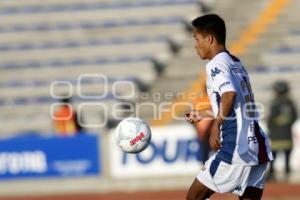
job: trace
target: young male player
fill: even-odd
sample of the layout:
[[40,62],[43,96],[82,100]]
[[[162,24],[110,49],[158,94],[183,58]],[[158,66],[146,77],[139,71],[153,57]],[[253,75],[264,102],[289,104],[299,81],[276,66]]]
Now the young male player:
[[[239,60],[228,52],[225,45],[226,35],[226,28],[223,19],[213,13],[196,18],[191,22],[194,28],[195,48],[201,59],[208,59],[209,61],[206,66],[207,79],[206,83],[209,100],[212,106],[213,116],[213,120],[209,130],[210,136],[209,141],[211,148],[217,151],[213,156],[208,159],[203,168],[192,184],[187,195],[187,200],[200,200],[208,198],[214,193],[232,192],[238,194],[242,200],[258,200],[262,197],[264,182],[264,174],[267,167],[267,163],[273,159],[269,146],[269,142],[267,137],[258,125],[258,115],[255,109],[254,99],[247,72]],[[201,111],[198,115],[194,113],[186,116],[188,121],[192,123],[201,122]]]

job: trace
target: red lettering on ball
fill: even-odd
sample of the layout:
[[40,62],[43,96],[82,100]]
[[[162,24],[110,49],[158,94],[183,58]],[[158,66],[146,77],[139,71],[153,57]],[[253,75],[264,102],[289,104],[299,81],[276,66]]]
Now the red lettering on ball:
[[144,138],[145,138],[145,134],[142,132],[139,134],[134,138],[130,141],[130,145],[132,146],[136,144],[136,143],[140,141]]

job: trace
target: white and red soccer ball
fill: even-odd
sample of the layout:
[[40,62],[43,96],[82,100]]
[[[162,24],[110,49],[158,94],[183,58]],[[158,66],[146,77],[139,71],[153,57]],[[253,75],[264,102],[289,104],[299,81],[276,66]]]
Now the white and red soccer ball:
[[122,120],[118,125],[116,129],[116,141],[118,146],[124,151],[128,153],[138,153],[142,151],[147,148],[151,140],[151,132],[150,128],[146,122],[139,118],[130,117]]

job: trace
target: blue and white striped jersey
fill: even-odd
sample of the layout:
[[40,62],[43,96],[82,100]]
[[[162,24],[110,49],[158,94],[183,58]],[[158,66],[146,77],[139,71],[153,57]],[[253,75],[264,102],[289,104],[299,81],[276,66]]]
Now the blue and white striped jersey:
[[256,107],[247,72],[239,60],[227,52],[221,52],[206,64],[207,82],[207,91],[214,114],[216,117],[218,113],[220,100],[223,93],[233,91],[237,93],[233,108],[229,115],[220,127],[221,147],[217,153],[216,159],[231,164],[256,165],[261,163],[265,163],[273,159],[269,144],[269,141],[267,136],[260,127],[258,123],[259,116]]

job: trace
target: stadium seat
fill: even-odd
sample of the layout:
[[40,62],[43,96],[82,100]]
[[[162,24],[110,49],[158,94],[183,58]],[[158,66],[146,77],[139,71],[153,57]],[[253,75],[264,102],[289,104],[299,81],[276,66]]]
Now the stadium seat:
[[300,58],[300,51],[297,47],[296,49],[290,48],[286,48],[282,49],[279,49],[273,52],[263,54],[262,57],[264,63],[269,66],[284,65],[299,65],[300,63],[299,56]]
[[[184,29],[181,24],[182,18],[174,16],[163,17],[163,18],[154,16],[143,20],[136,19],[134,23],[129,24],[128,20],[117,20],[113,22],[114,25],[107,26],[105,22],[92,20],[82,23],[78,22],[62,23],[45,24],[17,25],[4,26],[0,27],[0,33],[3,37],[0,38],[1,43],[7,43],[30,42],[34,43],[50,41],[63,41],[68,39],[73,40],[95,39],[99,38],[104,39],[108,39],[112,37],[127,37],[152,36],[166,34],[169,36],[184,34]],[[44,33],[48,35],[48,37],[44,37]]]
[[62,60],[71,59],[78,55],[79,55],[83,58],[103,57],[108,59],[112,59],[116,57],[135,56],[139,56],[148,55],[154,57],[158,57],[162,56],[167,57],[169,56],[170,48],[169,44],[164,41],[152,41],[154,42],[137,43],[113,45],[98,46],[96,45],[87,45],[75,47],[59,48],[38,49],[21,51],[2,51],[0,55],[0,62],[4,63],[12,61],[19,62],[37,61],[38,62],[48,62],[48,60]]
[[[85,95],[101,96],[105,97],[107,93],[112,93],[116,94],[119,98],[125,97],[129,100],[136,100],[140,93],[140,89],[138,84],[134,79],[130,78],[123,78],[115,80],[112,80],[108,77],[82,76],[77,79],[69,80],[64,78],[63,81],[58,80],[57,82],[53,80],[40,80],[32,81],[26,80],[20,81],[0,82],[0,86],[1,98],[17,99],[18,98],[30,98],[42,96],[47,97],[54,95],[62,95],[68,91],[73,90],[73,94],[77,96],[82,94]],[[66,85],[66,83],[71,85],[72,90]],[[39,98],[42,100],[44,98]]]
[[285,37],[284,38],[284,42],[285,46],[289,47],[300,48],[300,34],[298,35],[288,35]]
[[[125,76],[129,77],[133,77],[141,81],[145,84],[150,84],[154,82],[157,77],[157,73],[154,68],[152,63],[148,60],[132,61],[124,59],[116,60],[114,62],[105,62],[101,63],[96,60],[87,60],[84,64],[76,65],[76,62],[71,60],[67,62],[57,63],[52,68],[51,65],[39,65],[39,64],[32,66],[28,64],[28,69],[23,68],[22,64],[17,69],[9,70],[1,70],[1,74],[3,75],[3,81],[12,80],[30,80],[38,78],[39,79],[49,79],[51,80],[69,78],[76,78],[83,74],[102,74],[108,76],[117,78],[121,78]],[[38,77],[34,72],[36,69],[39,72]]]
[[[66,23],[74,21],[74,15],[77,21],[97,20],[110,20],[119,19],[119,15],[123,18],[138,18],[140,19],[149,17],[154,15],[160,17],[173,15],[175,14],[182,17],[187,16],[187,12],[182,12],[182,10],[188,10],[189,15],[193,13],[196,14],[199,12],[199,8],[195,5],[195,1],[176,1],[170,4],[164,2],[173,2],[171,1],[161,1],[147,3],[138,3],[126,6],[116,6],[107,4],[102,6],[101,3],[88,4],[88,3],[83,4],[63,6],[43,7],[35,6],[22,8],[18,9],[8,8],[4,8],[0,9],[0,14],[3,19],[1,20],[0,25],[5,26],[3,25],[16,24],[47,23],[55,21],[55,22],[62,21]],[[118,13],[117,15],[114,13]]]

